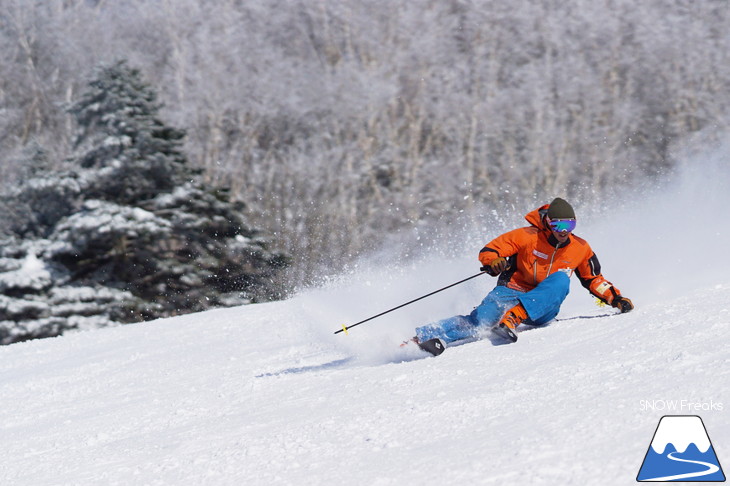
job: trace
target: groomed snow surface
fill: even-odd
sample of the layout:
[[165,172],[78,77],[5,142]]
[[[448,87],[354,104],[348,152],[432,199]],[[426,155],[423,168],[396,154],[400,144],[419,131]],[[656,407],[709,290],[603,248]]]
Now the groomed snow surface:
[[[486,339],[448,349],[439,358],[427,357],[418,349],[397,347],[420,323],[469,311],[495,285],[486,275],[351,330],[349,335],[333,334],[343,323],[351,323],[478,272],[477,247],[468,248],[458,262],[427,257],[412,266],[362,264],[352,274],[283,302],[233,308],[13,345],[0,348],[0,485],[324,485],[484,484],[489,485],[632,485],[662,415],[701,415],[722,466],[730,466],[730,293],[727,176],[721,171],[699,188],[687,177],[632,205],[613,207],[591,225],[585,221],[575,232],[589,240],[601,259],[604,272],[637,306],[630,314],[596,317],[614,310],[597,307],[576,281],[557,321],[544,328],[521,331],[516,344],[496,346]],[[482,244],[497,235],[478,235]]]
[[[315,328],[310,296],[286,302],[230,309],[16,345],[0,349],[0,450],[0,485],[185,484],[632,484],[660,417],[669,411],[643,410],[642,400],[674,400],[728,405],[730,318],[729,286],[718,285],[670,302],[645,305],[629,315],[560,321],[546,328],[521,332],[518,344],[499,346],[480,341],[449,349],[440,358],[421,358],[420,351],[401,351],[394,342],[365,339],[370,331],[364,326],[345,335],[326,337]],[[721,463],[730,463],[730,432],[726,409],[709,411],[683,410],[703,417]],[[334,337],[348,345],[338,346]]]

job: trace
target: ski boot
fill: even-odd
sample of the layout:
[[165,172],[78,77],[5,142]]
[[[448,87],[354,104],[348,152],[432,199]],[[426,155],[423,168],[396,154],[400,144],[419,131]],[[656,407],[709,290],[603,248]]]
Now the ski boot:
[[522,304],[520,303],[507,311],[498,324],[494,325],[491,329],[492,332],[497,335],[514,343],[517,341],[518,337],[515,330],[519,324],[526,320],[528,316]]

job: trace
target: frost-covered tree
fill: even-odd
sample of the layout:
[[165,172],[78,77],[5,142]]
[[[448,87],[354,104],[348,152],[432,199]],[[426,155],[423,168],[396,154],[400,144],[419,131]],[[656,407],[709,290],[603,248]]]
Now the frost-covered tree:
[[[700,130],[728,131],[730,124],[730,36],[726,35],[730,12],[725,1],[649,0],[519,0],[515,2],[467,0],[271,0],[264,2],[183,0],[169,1],[56,1],[0,0],[0,184],[13,184],[24,176],[22,151],[34,138],[46,147],[56,167],[72,145],[75,125],[59,107],[77,98],[85,85],[83,75],[99,60],[125,56],[158,84],[166,121],[186,129],[185,154],[194,166],[203,168],[208,181],[225,181],[234,196],[246,201],[254,225],[279,236],[298,257],[287,276],[298,283],[341,268],[373,247],[413,237],[421,244],[453,246],[441,231],[452,233],[456,220],[466,221],[462,232],[474,232],[496,208],[502,218],[509,207],[518,213],[561,192],[577,201],[602,201],[652,178],[673,166],[675,149]],[[132,148],[121,129],[104,146],[88,138],[78,149],[110,151]],[[138,189],[131,181],[110,177],[107,181],[143,194],[156,184],[146,180]],[[38,207],[49,207],[47,188],[38,187]],[[66,211],[61,203],[45,219]],[[120,198],[137,197],[120,190]]]
[[69,329],[105,326],[230,305],[277,299],[284,295],[277,281],[277,272],[287,264],[287,256],[269,249],[271,242],[248,224],[243,203],[232,200],[225,187],[207,187],[198,171],[191,169],[181,149],[184,133],[161,122],[155,91],[142,80],[141,73],[123,61],[99,69],[88,89],[70,109],[78,124],[75,155],[67,160],[63,170],[52,170],[42,163],[37,151],[27,160],[29,178],[2,198],[6,213],[12,215],[7,231],[9,238],[0,245],[0,343],[60,334]]
[[189,180],[194,174],[181,150],[184,131],[167,126],[158,117],[160,108],[155,91],[143,81],[138,70],[130,67],[125,60],[100,69],[88,89],[70,109],[79,127],[75,138],[76,160],[81,168],[92,169],[93,178],[86,189],[86,197],[99,197],[121,203],[132,204],[151,198],[161,192],[167,192]]

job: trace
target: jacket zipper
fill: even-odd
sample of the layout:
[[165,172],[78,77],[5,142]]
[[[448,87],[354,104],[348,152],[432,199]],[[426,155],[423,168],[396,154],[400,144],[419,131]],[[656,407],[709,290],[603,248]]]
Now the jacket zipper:
[[[560,244],[558,244],[558,245],[554,250],[551,257],[550,262],[546,276],[546,278],[549,276],[551,271],[555,256],[556,256],[557,252],[560,248]],[[535,285],[539,284],[538,283],[537,276],[537,259],[533,264],[533,277]]]
[[551,270],[554,260],[554,258],[558,250],[556,247],[551,257],[550,263],[548,269],[546,276],[546,278],[551,274]]

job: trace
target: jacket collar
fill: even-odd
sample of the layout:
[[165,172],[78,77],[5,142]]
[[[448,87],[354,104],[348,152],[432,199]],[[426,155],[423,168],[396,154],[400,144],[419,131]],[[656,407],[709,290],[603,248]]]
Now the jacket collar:
[[548,239],[548,243],[555,248],[563,248],[567,246],[571,243],[571,236],[568,236],[568,238],[565,242],[561,244],[549,230],[543,230],[547,233]]

